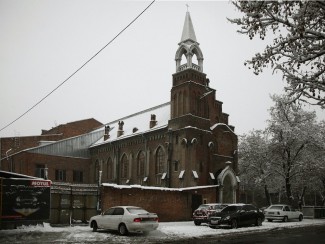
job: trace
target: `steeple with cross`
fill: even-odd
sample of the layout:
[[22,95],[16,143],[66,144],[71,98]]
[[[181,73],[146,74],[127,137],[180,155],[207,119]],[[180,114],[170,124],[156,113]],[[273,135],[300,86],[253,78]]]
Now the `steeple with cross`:
[[[173,86],[171,92],[171,118],[178,118],[190,114],[204,118],[209,118],[209,112],[208,103],[212,102],[213,96],[205,98],[205,94],[208,92],[213,93],[212,89],[209,86],[209,81],[203,71],[203,55],[196,37],[193,25],[189,11],[186,12],[185,20],[182,32],[181,40],[178,44],[179,46],[176,52],[175,58],[176,64],[176,73],[173,74]],[[186,5],[187,9],[188,5]]]
[[[184,24],[180,43],[178,44],[179,46],[178,51],[177,49],[175,57],[176,63],[176,72],[182,71],[182,70],[190,68],[195,69],[201,72],[203,72],[203,55],[198,43],[196,37],[193,25],[190,14],[188,10],[188,4],[186,4],[187,10]],[[195,54],[199,64],[195,64],[192,62],[192,58]],[[187,61],[186,64],[181,65],[181,61],[183,56],[184,55]]]

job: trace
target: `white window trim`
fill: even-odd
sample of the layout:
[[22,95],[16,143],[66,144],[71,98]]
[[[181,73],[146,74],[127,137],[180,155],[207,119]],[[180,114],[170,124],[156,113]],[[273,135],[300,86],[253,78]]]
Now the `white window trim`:
[[165,171],[162,175],[161,179],[163,180],[166,179],[167,173]]
[[179,179],[183,179],[185,171],[186,170],[182,170],[179,175]]
[[193,177],[196,179],[200,178],[199,177],[197,171],[193,170],[192,171]]

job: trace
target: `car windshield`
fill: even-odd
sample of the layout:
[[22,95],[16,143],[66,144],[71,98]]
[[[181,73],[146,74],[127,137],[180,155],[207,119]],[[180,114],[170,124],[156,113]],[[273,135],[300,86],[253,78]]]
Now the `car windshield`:
[[205,209],[209,207],[209,205],[203,204],[199,206],[198,209]]
[[141,208],[127,208],[128,212],[132,214],[147,214],[149,213],[145,210]]
[[283,206],[270,206],[269,209],[276,210],[282,210]]
[[243,207],[241,206],[228,206],[224,208],[221,212],[235,212],[241,209]]
[[226,206],[224,205],[217,205],[213,208],[216,209],[222,209]]

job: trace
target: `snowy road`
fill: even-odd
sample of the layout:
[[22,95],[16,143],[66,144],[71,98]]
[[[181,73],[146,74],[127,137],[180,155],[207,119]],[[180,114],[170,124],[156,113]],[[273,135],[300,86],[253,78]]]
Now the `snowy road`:
[[94,232],[87,226],[52,227],[48,224],[45,223],[44,226],[27,227],[23,227],[19,229],[11,230],[0,230],[0,243],[68,243],[151,243],[159,243],[171,241],[181,241],[189,238],[193,238],[197,239],[215,236],[219,236],[233,234],[237,233],[260,232],[268,230],[277,229],[301,227],[315,225],[313,226],[325,225],[325,219],[306,219],[301,222],[293,221],[285,223],[279,222],[263,222],[263,225],[259,227],[247,227],[235,229],[211,229],[206,225],[196,226],[191,222],[162,222],[157,230],[146,235],[138,234],[134,234],[127,236],[120,236],[114,232],[104,231]]

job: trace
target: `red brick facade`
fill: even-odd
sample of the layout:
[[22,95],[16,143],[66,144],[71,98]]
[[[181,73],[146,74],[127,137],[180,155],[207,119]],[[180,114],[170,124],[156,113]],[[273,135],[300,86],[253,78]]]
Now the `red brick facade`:
[[57,126],[49,130],[42,130],[42,135],[60,134],[62,137],[61,139],[69,138],[75,136],[76,136],[87,133],[103,125],[103,124],[96,120],[92,118],[91,119],[87,119],[78,121],[71,122]]
[[[237,161],[237,136],[234,131],[234,127],[228,124],[228,115],[222,111],[222,103],[215,98],[216,94],[214,89],[209,86],[210,81],[203,72],[203,55],[196,39],[189,13],[187,12],[181,41],[175,55],[176,65],[176,71],[172,79],[172,86],[169,103],[151,109],[151,119],[147,114],[148,110],[111,123],[107,124],[104,141],[94,145],[90,149],[92,161],[91,176],[95,182],[110,183],[118,185],[131,185],[130,189],[123,187],[119,189],[104,186],[104,191],[102,195],[102,207],[107,208],[114,205],[137,205],[157,213],[164,220],[189,220],[193,210],[200,204],[204,202],[218,202],[231,203],[236,202],[238,194]],[[207,187],[217,185],[213,190],[187,191],[161,191],[151,190],[150,187],[164,187],[173,189]],[[168,108],[169,114],[168,121],[164,122],[164,115],[163,108]],[[192,64],[192,55],[197,55],[198,64]],[[185,55],[186,63],[181,65],[181,60]],[[132,134],[127,128],[134,126]],[[136,121],[146,115],[146,120]],[[141,185],[142,189],[136,189],[136,185]],[[138,126],[142,127],[142,130],[138,130]]]
[[186,190],[170,189],[144,189],[140,187],[124,188],[120,189],[104,185],[102,189],[102,209],[104,210],[114,206],[123,205],[135,205],[143,208],[150,212],[154,212],[158,214],[160,221],[187,221],[192,219],[192,213],[196,207],[193,203],[192,198],[193,195],[203,195],[206,202],[213,202],[216,197],[216,188],[214,187],[203,189],[190,189]]
[[12,155],[25,149],[39,146],[41,142],[53,141],[57,141],[87,133],[103,125],[102,123],[92,118],[91,119],[87,119],[73,122],[57,126],[49,130],[42,130],[42,134],[33,136],[16,137],[12,137],[0,138],[0,160],[8,156],[8,155]]
[[[203,56],[196,39],[189,15],[187,12],[185,25],[190,24],[189,28],[184,29],[181,42],[176,53],[176,73],[172,75],[170,102],[146,110],[107,124],[100,130],[94,130],[102,124],[93,119],[74,122],[58,126],[47,131],[43,131],[41,136],[22,139],[6,138],[1,138],[1,169],[35,176],[38,169],[48,168],[48,179],[55,181],[75,182],[74,171],[82,172],[83,183],[111,183],[124,186],[132,184],[132,187],[115,188],[104,185],[101,198],[102,209],[117,205],[136,205],[157,213],[163,221],[178,220],[189,220],[194,209],[203,202],[220,202],[229,203],[236,202],[238,184],[237,171],[237,136],[234,131],[234,127],[228,124],[228,115],[222,111],[222,103],[215,98],[216,94],[214,89],[209,86],[209,80],[203,72]],[[37,153],[30,150],[20,151],[29,147],[36,147],[38,142],[43,140],[54,140],[62,143],[53,148]],[[67,148],[73,151],[75,147],[88,152],[87,157],[68,157]],[[83,147],[87,139],[75,140],[71,138],[82,134],[88,134],[88,148]],[[198,64],[192,64],[192,55],[197,55]],[[186,56],[187,64],[180,65],[182,56]],[[72,143],[65,143],[65,138],[70,138]],[[100,135],[101,139],[92,136],[93,134]],[[172,190],[170,189],[196,189],[194,190]],[[157,187],[166,188],[165,190],[157,190]],[[192,33],[185,33],[188,29]]]
[[[17,173],[24,174],[31,176],[40,176],[41,172],[37,171],[40,169],[48,168],[48,179],[59,182],[83,183],[89,183],[90,159],[76,158],[66,157],[47,155],[25,152],[20,152],[13,157],[9,157],[8,160],[3,160],[1,167],[3,171],[9,171]],[[75,171],[82,172],[82,181],[80,182],[80,179],[75,177],[74,181],[73,172],[78,173]],[[64,174],[62,176],[66,179],[61,179],[57,178],[56,173],[58,170]]]
[[30,152],[32,148],[38,147],[44,143],[64,140],[64,139],[87,133],[97,128],[103,124],[94,119],[87,119],[85,120],[77,121],[58,126],[47,131],[43,131],[42,135],[38,136],[15,137],[7,138],[0,138],[1,159],[0,170],[11,171],[32,176],[43,177],[45,173],[43,169],[48,168],[48,180],[77,183],[90,183],[90,179],[89,175],[90,169],[90,159],[65,156],[40,154]]

